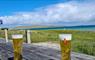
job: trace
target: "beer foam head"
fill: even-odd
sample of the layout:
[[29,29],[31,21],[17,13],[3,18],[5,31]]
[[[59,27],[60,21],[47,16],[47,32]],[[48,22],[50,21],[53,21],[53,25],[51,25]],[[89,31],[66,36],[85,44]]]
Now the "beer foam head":
[[13,40],[14,39],[23,38],[23,35],[19,34],[14,34],[16,35],[12,35]]
[[61,40],[66,40],[64,39],[68,40],[71,40],[72,38],[72,34],[60,34],[59,37]]

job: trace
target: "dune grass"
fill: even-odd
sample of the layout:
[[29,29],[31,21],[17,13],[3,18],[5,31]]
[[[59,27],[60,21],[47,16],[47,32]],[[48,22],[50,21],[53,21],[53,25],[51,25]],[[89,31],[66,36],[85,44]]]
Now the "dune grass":
[[[38,31],[33,30],[32,32],[31,30],[31,37],[32,43],[36,42],[34,43],[41,42],[46,42],[50,41],[55,43],[59,43],[59,34],[72,34],[73,36],[71,43],[72,41],[72,51],[81,53],[85,53],[86,54],[95,56],[95,31],[80,31],[66,30],[38,30],[40,31],[36,30]],[[23,34],[25,36],[25,32],[22,30],[18,31],[18,30],[13,31],[15,30],[10,30],[12,31],[8,31],[9,37],[9,39],[11,39],[11,35],[14,34]],[[3,37],[4,39],[4,35],[3,31],[0,31],[0,37]],[[25,41],[25,37],[24,38]]]

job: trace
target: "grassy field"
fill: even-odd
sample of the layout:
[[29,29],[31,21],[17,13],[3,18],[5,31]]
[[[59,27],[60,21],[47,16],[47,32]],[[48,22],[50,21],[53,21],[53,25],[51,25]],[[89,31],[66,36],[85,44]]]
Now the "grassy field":
[[[72,42],[72,51],[81,53],[85,53],[86,54],[95,56],[95,32],[93,31],[94,32],[88,31],[79,31],[65,30],[46,30],[42,31],[44,30],[35,31],[33,30],[31,34],[31,38],[32,42],[36,42],[34,43],[41,42],[46,42],[50,41],[55,43],[59,43],[59,34],[66,34],[64,33],[68,34],[72,34],[73,35]],[[13,31],[15,30],[10,30],[12,31],[8,31],[9,37],[9,39],[11,39],[11,35],[14,34],[23,34],[25,36],[25,32],[22,30],[18,31],[18,30]],[[4,32],[2,31],[0,31],[0,37],[3,38],[4,38]],[[25,41],[25,37],[24,38]]]

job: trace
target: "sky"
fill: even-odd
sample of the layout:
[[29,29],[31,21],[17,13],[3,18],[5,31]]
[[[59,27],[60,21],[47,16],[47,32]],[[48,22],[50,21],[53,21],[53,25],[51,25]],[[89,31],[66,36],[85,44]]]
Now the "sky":
[[95,0],[0,0],[0,20],[3,20],[3,26],[17,26],[32,25],[30,26],[37,25],[46,25],[61,26],[69,26],[84,25],[95,25]]

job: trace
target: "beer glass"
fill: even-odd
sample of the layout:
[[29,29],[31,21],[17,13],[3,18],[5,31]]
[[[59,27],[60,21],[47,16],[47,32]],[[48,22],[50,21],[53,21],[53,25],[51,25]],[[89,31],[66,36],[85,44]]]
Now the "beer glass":
[[12,35],[13,43],[14,55],[14,60],[22,60],[22,49],[23,39],[23,35],[17,34],[19,35]]
[[72,34],[61,34],[59,35],[60,41],[61,53],[61,60],[71,60],[71,42]]

